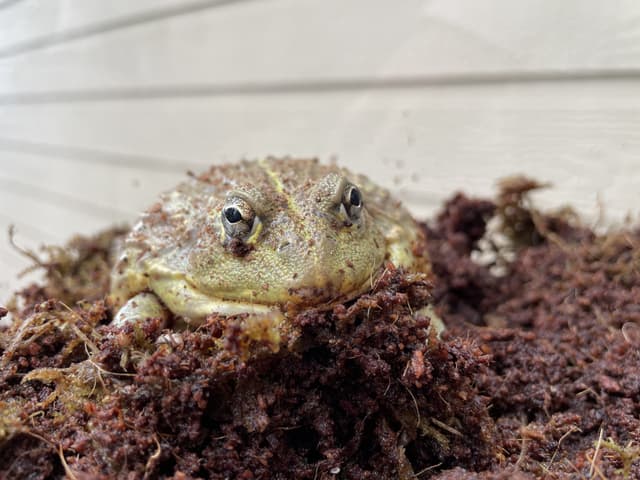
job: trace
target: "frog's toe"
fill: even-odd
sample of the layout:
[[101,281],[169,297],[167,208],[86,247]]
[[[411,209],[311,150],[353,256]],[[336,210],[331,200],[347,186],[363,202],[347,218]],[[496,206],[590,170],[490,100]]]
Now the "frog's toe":
[[128,323],[139,323],[149,318],[161,318],[163,327],[169,317],[169,312],[162,304],[154,293],[144,292],[136,295],[127,301],[125,305],[120,308],[111,323],[113,326],[122,326]]
[[446,328],[444,323],[431,304],[423,307],[414,313],[414,319],[416,315],[427,317],[430,319],[430,327],[428,328],[435,330],[438,340],[442,333]]
[[164,344],[169,346],[174,349],[181,347],[184,343],[183,335],[179,332],[169,332],[159,336],[156,341],[156,345],[160,345]]

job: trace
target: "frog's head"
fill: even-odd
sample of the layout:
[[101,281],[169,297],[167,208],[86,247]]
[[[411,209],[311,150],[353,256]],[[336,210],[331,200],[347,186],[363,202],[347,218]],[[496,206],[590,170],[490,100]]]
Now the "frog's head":
[[387,252],[384,232],[369,211],[366,196],[360,187],[340,171],[328,171],[316,178],[296,178],[294,174],[266,167],[264,181],[254,181],[250,184],[239,182],[222,197],[210,199],[207,217],[188,256],[187,277],[198,291],[212,297],[246,303],[303,305],[327,303],[352,297],[371,287],[372,279],[382,265]]

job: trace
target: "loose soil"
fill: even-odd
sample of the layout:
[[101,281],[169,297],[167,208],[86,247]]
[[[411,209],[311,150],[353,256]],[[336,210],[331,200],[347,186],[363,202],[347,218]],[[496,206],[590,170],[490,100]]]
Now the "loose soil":
[[[112,314],[104,303],[113,247],[125,230],[114,229],[91,238],[76,238],[63,248],[49,248],[39,256],[25,251],[45,273],[45,280],[18,293],[14,301],[0,309],[0,318],[10,312],[15,321],[0,333],[0,478],[58,479],[145,478],[284,479],[425,479],[640,478],[640,230],[631,227],[596,235],[568,211],[544,214],[530,205],[529,191],[543,186],[523,177],[504,181],[495,199],[471,199],[460,193],[446,203],[437,219],[425,225],[433,267],[432,281],[388,267],[371,292],[328,312],[305,311],[292,320],[303,334],[296,343],[276,352],[245,331],[243,318],[212,318],[203,326],[157,346],[155,341],[163,332],[157,319],[119,329],[108,325]],[[448,327],[440,339],[417,309],[431,303]]]

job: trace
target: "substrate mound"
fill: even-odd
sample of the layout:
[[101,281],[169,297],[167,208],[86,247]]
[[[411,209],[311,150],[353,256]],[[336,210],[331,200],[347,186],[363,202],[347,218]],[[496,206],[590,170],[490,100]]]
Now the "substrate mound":
[[[253,341],[242,318],[212,318],[198,329],[167,337],[156,319],[120,328],[110,327],[111,312],[105,305],[112,248],[125,231],[118,228],[92,238],[74,238],[66,248],[46,250],[45,260],[27,252],[45,273],[45,281],[21,291],[0,315],[12,314],[13,322],[0,333],[0,478],[56,479],[144,478],[339,479],[640,478],[640,371],[638,367],[640,340],[640,231],[629,228],[599,236],[569,213],[543,214],[530,205],[528,192],[542,185],[519,177],[503,183],[495,200],[470,199],[459,193],[448,202],[434,223],[425,224],[434,276],[430,281],[388,267],[369,293],[327,312],[305,311],[292,320],[301,334],[297,341],[274,352],[273,345]],[[439,339],[426,316],[415,313],[426,304],[432,304],[448,328]]]

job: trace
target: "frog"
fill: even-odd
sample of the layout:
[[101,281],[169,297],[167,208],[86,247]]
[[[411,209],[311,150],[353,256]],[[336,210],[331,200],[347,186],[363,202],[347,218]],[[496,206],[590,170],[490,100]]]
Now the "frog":
[[175,188],[162,194],[157,202],[143,212],[121,245],[111,276],[110,302],[116,312],[112,324],[121,325],[150,317],[165,319],[171,314],[189,325],[198,326],[213,316],[245,316],[268,323],[277,344],[282,333],[290,334],[291,320],[295,314],[309,308],[325,310],[351,300],[372,289],[382,272],[389,266],[422,275],[429,275],[430,267],[424,231],[403,205],[387,190],[361,175],[335,164],[324,164],[313,158],[268,157],[262,159],[215,165],[199,175],[192,174]]

